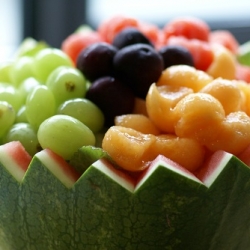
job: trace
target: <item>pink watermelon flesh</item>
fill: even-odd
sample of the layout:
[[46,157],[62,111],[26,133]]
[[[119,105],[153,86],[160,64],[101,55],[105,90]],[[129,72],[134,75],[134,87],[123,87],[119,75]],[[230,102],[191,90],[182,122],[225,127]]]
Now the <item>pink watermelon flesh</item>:
[[[25,174],[31,162],[32,158],[27,152],[23,146],[19,141],[13,141],[0,146],[0,156],[2,165],[6,168],[9,173],[20,183],[23,179]],[[61,157],[49,149],[45,149],[36,154],[36,157],[49,169],[66,187],[71,188],[74,184],[79,178],[80,174],[73,168]]]
[[[178,164],[163,156],[159,155],[150,165],[145,171],[141,173],[139,177],[136,181],[128,174],[113,167],[107,160],[103,159],[94,163],[93,166],[108,176],[123,187],[132,192],[138,189],[152,174],[159,165],[163,166],[185,177],[194,181],[203,183],[205,186],[210,187],[214,181],[216,179],[233,155],[230,154],[224,151],[217,151],[211,156],[201,169],[201,171],[196,176]],[[21,143],[17,141],[14,141],[0,146],[0,154],[1,162],[17,181],[21,182],[30,163],[32,158],[25,150]],[[82,175],[73,168],[61,157],[49,149],[45,149],[36,154],[36,157],[64,184],[67,188],[71,188],[79,178]],[[250,156],[249,158],[250,147],[248,147],[238,158],[248,165],[250,165]]]
[[111,163],[104,159],[97,161],[93,164],[93,168],[94,167],[105,174],[106,175],[111,179],[132,193],[137,191],[150,177],[156,169],[160,166],[162,166],[166,168],[171,171],[183,176],[194,181],[202,184],[202,182],[193,174],[175,162],[161,155],[159,155],[150,165],[144,172],[142,172],[138,179],[138,180],[135,181],[130,175],[124,172],[113,167]]
[[233,155],[224,151],[218,150],[220,151],[216,151],[208,160],[201,169],[201,170],[197,175],[198,178],[208,187],[210,187],[222,171],[229,161],[233,156]]
[[[97,168],[116,182],[131,192],[136,192],[152,175],[155,170],[160,166],[187,178],[193,181],[204,185],[208,188],[212,185],[234,155],[221,150],[214,152],[201,169],[199,173],[195,175],[180,165],[165,157],[160,154],[150,165],[139,177],[136,181],[128,174],[121,171],[112,166],[107,160],[101,160],[94,163],[93,166]],[[249,156],[245,158],[250,162]]]
[[135,187],[135,181],[130,176],[123,172],[113,167],[111,163],[109,163],[106,159],[102,159],[98,161],[96,161],[93,165],[94,167],[108,176],[117,183],[119,184],[126,189],[132,193]]
[[[164,167],[169,170],[187,178],[193,181],[204,185],[208,188],[211,186],[223,170],[227,165],[227,164],[233,156],[233,155],[224,151],[219,150],[212,154],[211,156],[204,165],[199,173],[195,175],[180,165],[165,157],[160,155],[155,159],[145,171],[141,173],[141,174],[136,181],[133,189],[133,179],[128,174],[116,169],[106,160],[98,161],[93,164],[93,166],[99,169],[102,169],[102,172],[109,176],[112,179],[128,190],[134,192],[140,188],[152,175],[155,170],[160,166]],[[250,162],[250,158],[249,153],[245,160]]]
[[177,163],[161,155],[159,155],[150,165],[141,176],[138,181],[136,188],[137,189],[149,178],[159,165],[164,166],[164,167],[181,175],[186,177],[187,178],[197,182],[201,182],[200,181],[196,176],[186,169]]
[[45,149],[36,154],[36,157],[55,175],[67,188],[71,188],[79,178],[80,174],[72,167],[60,156],[55,153],[49,149]]
[[23,146],[19,141],[13,141],[6,144],[0,146],[0,154],[1,162],[3,165],[11,174],[17,181],[21,182],[30,163],[32,159],[32,158],[27,152]]

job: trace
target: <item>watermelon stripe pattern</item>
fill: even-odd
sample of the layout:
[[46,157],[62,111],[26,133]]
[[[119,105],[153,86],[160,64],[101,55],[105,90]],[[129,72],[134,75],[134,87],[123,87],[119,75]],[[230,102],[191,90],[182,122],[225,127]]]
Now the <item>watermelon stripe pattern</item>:
[[223,153],[219,162],[220,166],[211,170],[216,172],[213,180],[209,179],[209,185],[206,185],[197,178],[191,174],[173,166],[171,162],[160,156],[152,164],[148,173],[136,184],[126,178],[116,170],[112,171],[112,166],[104,160],[99,160],[92,164],[79,178],[72,187],[68,188],[50,171],[40,156],[34,156],[22,181],[17,181],[6,169],[0,156],[0,248],[7,250],[39,250],[43,249],[54,250],[107,249],[111,250],[122,249],[153,249],[174,249],[178,250],[189,249],[195,250],[248,249],[250,242],[250,171],[248,167],[236,157],[227,153]]

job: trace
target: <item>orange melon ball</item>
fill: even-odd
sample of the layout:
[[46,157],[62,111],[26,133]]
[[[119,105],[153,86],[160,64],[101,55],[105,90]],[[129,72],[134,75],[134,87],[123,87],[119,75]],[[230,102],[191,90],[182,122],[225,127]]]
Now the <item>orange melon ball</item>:
[[133,129],[119,126],[111,126],[105,134],[102,144],[102,148],[107,151],[114,161],[121,167],[126,170],[131,171],[140,171],[146,168],[151,161],[156,157],[152,152],[152,146],[155,141],[155,136],[150,134],[144,134],[137,131]]
[[161,86],[157,86],[153,83],[150,88],[146,97],[146,102],[147,112],[149,117],[156,126],[162,131],[168,133],[173,133],[174,131],[175,120],[175,115],[173,111],[176,104],[185,96],[193,92],[192,89],[187,88],[178,86],[167,86],[165,85]]
[[223,78],[232,80],[235,79],[236,70],[236,66],[235,57],[232,52],[227,49],[221,45],[213,45],[212,48],[213,48],[214,56],[213,62],[211,63],[209,67],[206,71],[208,74],[215,78],[221,77]]
[[200,92],[209,94],[216,98],[218,100],[219,100],[222,105],[224,109],[226,114],[233,112],[242,110],[245,101],[244,94],[237,85],[234,81],[228,80],[221,78],[217,78],[211,82],[200,91]]
[[157,86],[168,85],[178,87],[186,87],[191,89],[195,92],[199,91],[201,89],[214,79],[213,78],[203,71],[199,70],[187,65],[175,65],[167,68],[162,72],[162,74],[156,84]]
[[181,138],[174,135],[158,135],[160,136],[156,136],[156,141],[155,141],[153,149],[152,149],[155,153],[155,155],[163,155],[168,158],[176,162],[188,170],[192,172],[198,169],[202,164],[204,160],[205,155],[205,151],[204,147],[199,144],[196,140],[188,138]]
[[143,115],[139,114],[125,114],[127,115],[123,115],[115,117],[115,125],[117,126],[121,126],[129,128],[131,128],[145,134],[151,134],[156,135],[160,134],[160,131],[159,130],[149,118]]
[[188,95],[178,102],[174,110],[177,120],[175,128],[175,132],[177,136],[195,139],[203,145],[205,145],[209,142],[213,142],[217,136],[218,131],[217,128],[223,121],[225,117],[225,112],[220,102],[215,98],[209,94],[203,93],[194,93]]
[[250,117],[246,115],[246,113],[241,111],[237,111],[239,112],[230,113],[224,120],[218,128],[219,132],[216,138],[213,142],[206,145],[209,149],[213,151],[220,150],[224,150],[235,155],[237,155],[241,153],[250,144]]
[[234,80],[234,82],[242,92],[243,93],[242,100],[243,105],[242,106],[242,110],[245,111],[248,116],[250,116],[250,85],[244,81],[238,80]]

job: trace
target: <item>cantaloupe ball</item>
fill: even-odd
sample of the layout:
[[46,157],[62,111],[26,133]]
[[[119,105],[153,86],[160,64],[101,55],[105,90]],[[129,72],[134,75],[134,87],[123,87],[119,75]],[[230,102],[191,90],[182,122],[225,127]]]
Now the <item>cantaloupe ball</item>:
[[203,146],[195,140],[194,139],[186,138],[181,138],[174,135],[158,135],[160,136],[156,136],[156,140],[152,149],[154,152],[155,150],[155,155],[159,155],[160,154],[176,162],[185,168],[192,172],[198,169],[202,164],[204,160],[205,154],[205,150]]
[[131,171],[140,171],[146,168],[151,161],[156,157],[152,152],[152,146],[155,141],[155,136],[150,134],[144,134],[137,131],[133,129],[120,126],[111,126],[105,134],[102,144],[102,148],[107,151],[114,161],[121,167],[126,170]]
[[215,78],[221,77],[225,79],[229,79],[231,80],[235,79],[236,70],[236,66],[235,57],[232,52],[223,46],[216,44],[218,45],[213,45],[212,47],[214,54],[214,60],[206,71],[208,74]]
[[175,105],[185,96],[193,92],[192,89],[184,87],[163,85],[164,86],[157,86],[153,83],[150,88],[146,97],[146,102],[147,112],[149,117],[156,126],[162,131],[166,133],[174,133],[175,118],[175,114],[173,112]]
[[127,114],[123,115],[117,116],[115,118],[115,125],[117,126],[121,126],[129,128],[131,128],[145,134],[149,134],[158,135],[160,134],[160,131],[148,117],[144,115],[140,114]]
[[247,83],[244,81],[238,80],[234,80],[234,82],[242,92],[243,93],[242,102],[243,103],[242,110],[245,111],[248,116],[250,116],[250,87],[249,83]]
[[175,132],[177,136],[196,139],[200,143],[203,145],[212,142],[216,139],[219,132],[217,128],[223,121],[225,117],[225,112],[220,102],[215,98],[209,94],[205,93],[194,93],[186,96],[181,100],[177,104],[174,110],[177,120],[175,128]]
[[219,100],[222,105],[224,109],[226,114],[233,112],[242,110],[243,109],[245,100],[243,91],[241,90],[240,89],[234,81],[228,80],[221,78],[217,78],[211,82],[200,91],[200,92],[209,94],[216,98],[218,100]]
[[245,114],[247,113],[240,111],[236,112],[230,113],[218,127],[219,133],[217,133],[217,137],[216,138],[213,142],[206,145],[209,149],[213,151],[220,150],[224,150],[235,155],[240,154],[250,144],[250,117]]
[[197,92],[213,80],[213,78],[203,71],[199,70],[187,65],[176,65],[166,68],[162,73],[162,74],[156,84],[158,86],[166,85],[178,87],[185,87],[193,89],[194,92]]

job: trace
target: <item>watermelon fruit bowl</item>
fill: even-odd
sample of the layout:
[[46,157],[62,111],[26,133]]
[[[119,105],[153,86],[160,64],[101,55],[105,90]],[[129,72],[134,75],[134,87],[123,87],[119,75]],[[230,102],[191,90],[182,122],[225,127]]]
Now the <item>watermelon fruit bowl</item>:
[[[250,106],[249,67],[246,63],[246,52],[238,53],[239,45],[229,32],[212,33],[203,21],[195,19],[177,20],[160,30],[153,25],[140,22],[132,18],[117,17],[101,25],[98,31],[84,28],[65,39],[61,49],[50,48],[46,43],[27,39],[21,46],[14,61],[0,66],[0,142],[0,248],[5,250],[38,249],[64,250],[93,249],[206,249],[210,250],[229,249],[248,249],[250,244],[249,231],[250,225],[248,213],[250,206],[249,187],[250,145]],[[137,44],[127,44],[127,34],[133,34]],[[120,39],[112,40],[121,33]],[[184,27],[180,32],[179,25]]]
[[[54,174],[48,169],[55,164],[47,160],[44,151],[37,153],[30,163],[21,182],[16,179],[6,168],[15,164],[4,159],[7,154],[5,150],[3,159],[0,156],[1,184],[1,220],[1,248],[6,249],[43,249],[46,245],[46,249],[118,249],[122,248],[129,249],[182,249],[187,246],[193,249],[219,249],[223,246],[227,249],[246,249],[249,244],[248,232],[249,228],[248,218],[249,204],[249,167],[233,155],[222,151],[215,154],[215,162],[212,162],[208,172],[210,176],[204,176],[203,182],[189,172],[167,158],[158,156],[137,183],[131,177],[118,170],[105,160],[99,160],[93,163],[72,185],[72,179],[67,186]],[[225,235],[234,232],[230,239]]]
[[15,161],[20,162],[25,161],[24,151],[18,142],[12,142],[11,148],[15,147],[19,157],[8,156],[10,150],[5,145],[0,147],[3,154],[0,159],[1,183],[1,249],[56,249],[201,249],[246,249],[249,245],[249,184],[250,171],[248,166],[231,154],[221,151],[216,152],[206,164],[206,174],[201,174],[200,179],[174,162],[162,156],[158,156],[151,164],[147,171],[142,174],[136,184],[130,176],[118,170],[104,158],[96,161],[83,173],[75,183],[65,184],[59,176],[52,173],[50,167],[54,165],[64,165],[63,160],[58,160],[52,153],[45,150],[36,154],[31,161],[21,182],[14,178],[5,162]]

